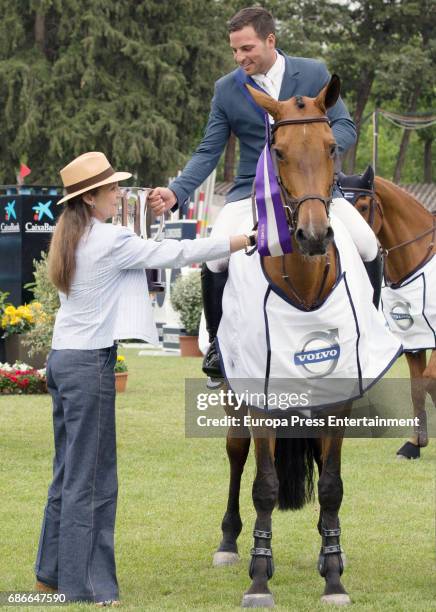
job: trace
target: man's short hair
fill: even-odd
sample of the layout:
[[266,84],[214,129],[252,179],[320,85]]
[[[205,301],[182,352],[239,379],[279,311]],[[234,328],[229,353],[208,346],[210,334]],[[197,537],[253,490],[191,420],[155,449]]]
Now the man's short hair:
[[228,21],[227,26],[229,33],[241,30],[245,27],[249,26],[253,27],[259,38],[265,40],[271,33],[275,34],[275,23],[271,13],[262,7],[258,6],[248,7],[240,10]]

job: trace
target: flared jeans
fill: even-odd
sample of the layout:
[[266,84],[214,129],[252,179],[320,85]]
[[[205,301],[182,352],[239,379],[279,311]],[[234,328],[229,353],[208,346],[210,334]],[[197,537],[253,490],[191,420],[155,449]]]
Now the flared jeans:
[[47,386],[52,397],[55,452],[53,464],[53,480],[48,491],[48,498],[44,513],[35,569],[37,579],[58,589],[70,601],[104,601],[119,598],[114,551],[114,532],[118,489],[117,474],[115,419],[115,381],[114,368],[117,352],[117,344],[111,347],[93,350],[51,350],[47,364]]

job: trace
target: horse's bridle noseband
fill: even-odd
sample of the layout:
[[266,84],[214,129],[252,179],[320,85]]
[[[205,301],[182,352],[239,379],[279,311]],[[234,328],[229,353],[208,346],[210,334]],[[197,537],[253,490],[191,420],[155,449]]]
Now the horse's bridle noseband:
[[[284,206],[288,221],[289,228],[291,232],[295,230],[297,223],[298,214],[300,206],[307,200],[319,200],[324,206],[328,217],[329,215],[329,209],[332,201],[334,188],[337,181],[337,173],[335,172],[329,196],[325,197],[319,194],[306,194],[299,198],[293,198],[289,193],[283,184],[278,169],[276,150],[271,146],[271,156],[278,182],[284,202]],[[286,119],[275,122],[271,127],[271,136],[270,141],[272,145],[274,135],[278,128],[288,125],[297,125],[313,123],[326,123],[330,125],[330,119],[326,116],[320,117],[311,117],[295,119]]]

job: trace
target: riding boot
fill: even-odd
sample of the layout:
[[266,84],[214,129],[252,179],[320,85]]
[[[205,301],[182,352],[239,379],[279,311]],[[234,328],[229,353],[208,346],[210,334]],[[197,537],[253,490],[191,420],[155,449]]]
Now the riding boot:
[[203,372],[212,378],[223,378],[219,357],[215,341],[217,332],[222,315],[222,298],[225,285],[228,275],[227,271],[215,273],[210,270],[204,262],[201,273],[203,304],[207,330],[209,334],[209,338],[210,346],[207,353],[204,358],[202,368]]
[[376,257],[371,261],[367,262],[363,262],[373,288],[373,302],[376,308],[378,308],[380,300],[382,283],[383,279],[383,260],[380,252],[378,250]]

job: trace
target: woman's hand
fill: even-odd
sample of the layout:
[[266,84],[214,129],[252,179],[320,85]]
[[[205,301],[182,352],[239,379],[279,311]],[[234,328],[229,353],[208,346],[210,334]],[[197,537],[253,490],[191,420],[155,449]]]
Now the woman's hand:
[[231,253],[238,251],[244,248],[246,252],[256,244],[257,244],[257,231],[254,231],[247,235],[246,234],[233,236],[230,237],[230,249]]

